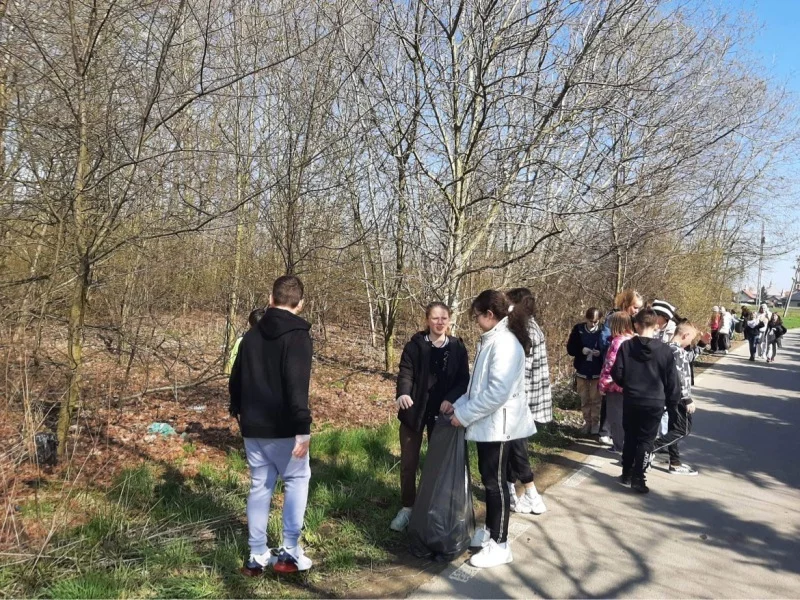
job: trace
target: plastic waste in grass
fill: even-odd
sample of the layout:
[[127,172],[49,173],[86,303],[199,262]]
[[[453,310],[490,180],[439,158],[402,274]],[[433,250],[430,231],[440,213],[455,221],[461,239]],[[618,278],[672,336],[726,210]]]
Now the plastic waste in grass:
[[166,423],[155,422],[148,427],[147,434],[155,434],[164,436],[175,435],[176,431],[172,426]]

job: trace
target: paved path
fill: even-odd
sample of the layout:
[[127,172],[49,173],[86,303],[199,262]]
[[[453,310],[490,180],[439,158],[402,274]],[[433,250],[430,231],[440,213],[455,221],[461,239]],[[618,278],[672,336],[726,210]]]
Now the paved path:
[[693,435],[681,445],[684,459],[701,471],[698,477],[674,477],[658,467],[649,475],[650,495],[638,495],[615,483],[620,471],[616,457],[604,451],[588,459],[581,469],[547,491],[545,498],[549,512],[539,517],[515,515],[512,519],[514,563],[482,572],[467,566],[451,567],[416,591],[412,598],[454,597],[487,598],[526,597],[749,597],[800,598],[800,332],[789,332],[776,364],[748,363],[745,348],[740,348],[697,379],[695,398],[698,403]]

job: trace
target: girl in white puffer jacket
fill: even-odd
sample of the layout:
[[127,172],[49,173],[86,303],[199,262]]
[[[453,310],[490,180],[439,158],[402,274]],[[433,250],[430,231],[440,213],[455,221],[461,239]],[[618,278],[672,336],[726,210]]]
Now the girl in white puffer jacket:
[[506,485],[509,444],[512,440],[525,439],[536,432],[534,420],[527,403],[525,391],[525,357],[532,347],[528,332],[526,314],[509,312],[509,302],[504,293],[494,290],[485,290],[472,302],[472,314],[483,333],[481,337],[468,391],[453,404],[452,425],[466,427],[466,439],[476,441],[481,479],[486,491],[486,523],[491,538],[470,561],[473,566],[485,568],[509,563],[513,560],[507,539],[510,508],[510,494]]

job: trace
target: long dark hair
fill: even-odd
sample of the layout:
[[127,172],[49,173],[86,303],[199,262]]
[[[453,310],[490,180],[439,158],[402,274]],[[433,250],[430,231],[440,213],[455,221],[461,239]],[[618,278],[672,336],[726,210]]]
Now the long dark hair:
[[508,327],[518,340],[522,346],[526,355],[532,350],[532,343],[528,331],[527,323],[528,319],[524,311],[517,311],[515,306],[514,311],[509,312],[509,298],[503,293],[496,290],[485,290],[478,295],[472,302],[472,312],[475,314],[484,314],[491,311],[499,321],[508,316]]
[[507,292],[506,294],[510,301],[514,306],[514,312],[519,310],[526,315],[526,318],[536,318],[536,304],[535,299],[530,289],[525,287],[521,287],[519,288],[515,288]]

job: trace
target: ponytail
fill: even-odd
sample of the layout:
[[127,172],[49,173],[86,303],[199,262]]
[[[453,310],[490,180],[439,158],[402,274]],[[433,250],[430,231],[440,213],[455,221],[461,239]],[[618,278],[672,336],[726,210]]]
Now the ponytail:
[[522,287],[513,289],[506,293],[509,300],[513,305],[513,312],[522,311],[528,319],[536,317],[536,306],[535,299],[530,289]]
[[525,355],[529,354],[532,348],[532,343],[528,331],[528,315],[525,310],[516,311],[516,305],[513,310],[509,311],[509,301],[505,294],[496,290],[485,290],[476,297],[472,304],[472,312],[477,313],[484,314],[491,311],[499,321],[507,316],[509,330],[513,333],[523,348]]

